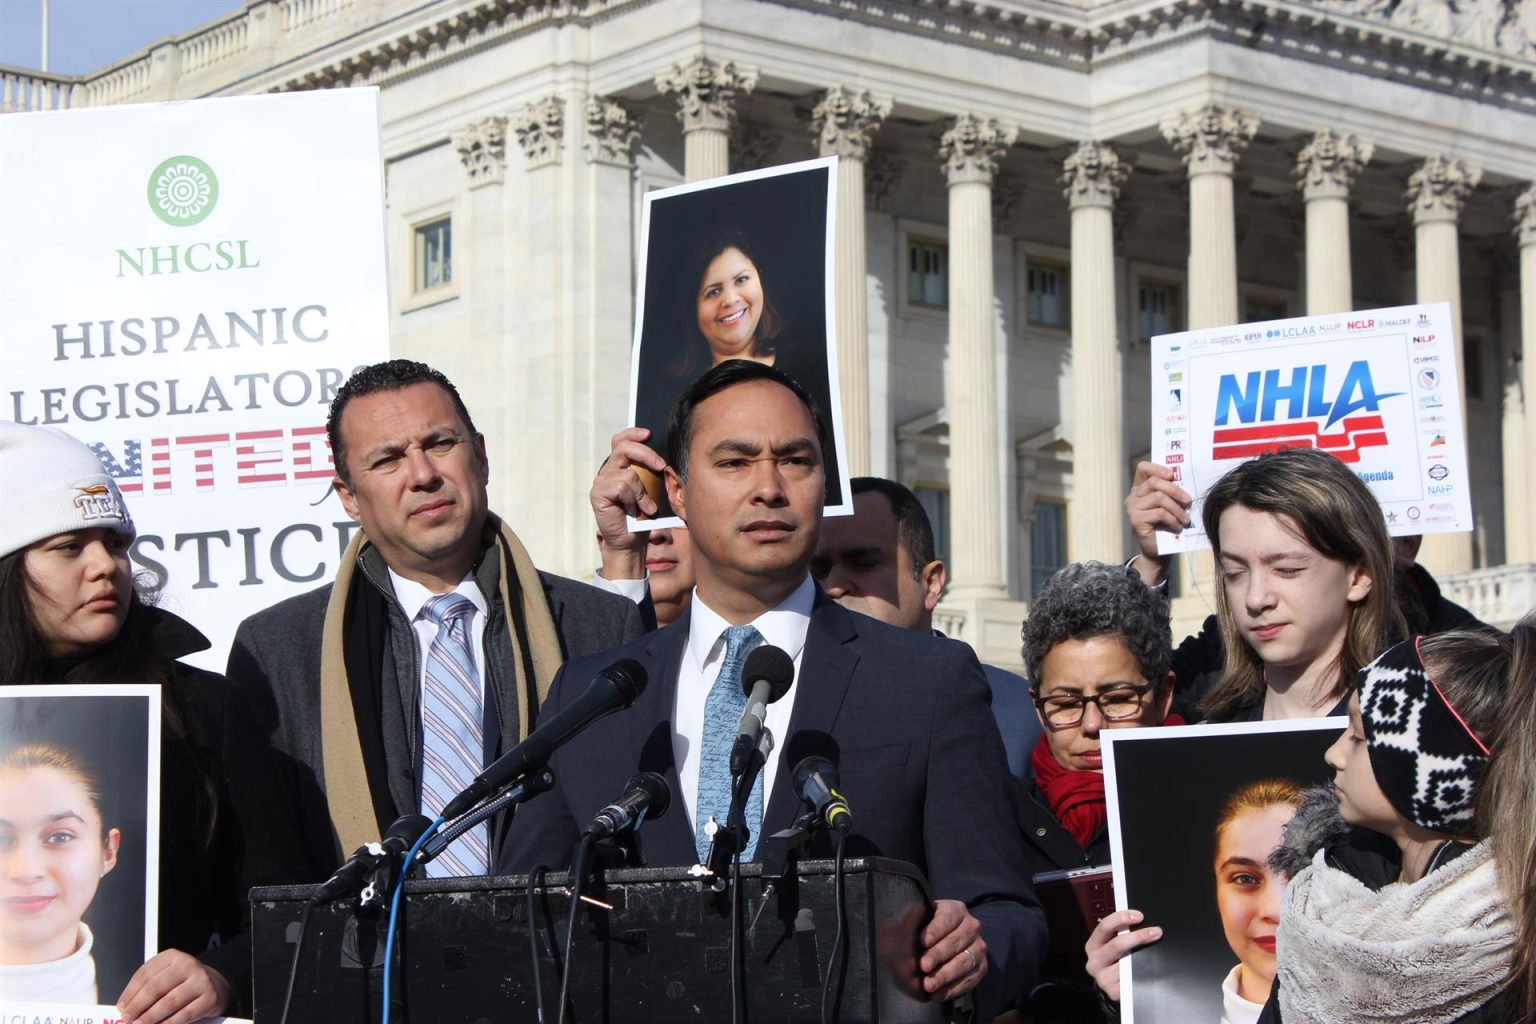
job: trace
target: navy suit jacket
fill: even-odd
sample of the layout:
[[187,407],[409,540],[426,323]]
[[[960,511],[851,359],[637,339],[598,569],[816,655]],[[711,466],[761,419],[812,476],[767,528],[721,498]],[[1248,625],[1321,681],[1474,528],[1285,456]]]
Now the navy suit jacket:
[[[927,875],[934,898],[963,900],[982,923],[991,968],[977,995],[979,1014],[1001,1012],[1033,985],[1045,945],[1045,919],[1030,885],[1003,747],[989,708],[989,688],[973,652],[964,644],[902,630],[842,608],[818,591],[796,688],[788,736],[778,737],[774,755],[782,758],[765,808],[764,835],[789,826],[801,810],[790,779],[797,759],[817,752],[836,763],[855,820],[846,848],[848,856],[877,855],[912,862]],[[632,707],[601,719],[558,750],[551,763],[557,785],[519,810],[497,872],[522,874],[541,864],[557,871],[568,867],[579,834],[636,771],[655,770],[677,791],[672,718],[679,667],[685,652],[689,617],[602,655],[570,661],[555,680],[540,715],[551,713],[580,696],[600,669],[624,657],[635,658],[648,673],[648,685]],[[679,800],[663,817],[645,825],[640,839],[651,866],[692,864],[697,860],[693,828]],[[818,835],[808,854],[831,856],[830,840]]]

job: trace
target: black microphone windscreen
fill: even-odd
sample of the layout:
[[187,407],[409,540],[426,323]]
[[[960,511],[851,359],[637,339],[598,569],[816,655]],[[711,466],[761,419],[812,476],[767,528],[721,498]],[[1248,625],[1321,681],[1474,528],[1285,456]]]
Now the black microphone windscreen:
[[646,816],[648,820],[653,820],[662,816],[670,806],[671,796],[671,789],[665,778],[657,773],[647,771],[634,776],[626,785],[625,791],[644,790],[649,798]]
[[794,679],[794,666],[792,658],[782,649],[768,644],[755,649],[747,656],[742,673],[743,691],[749,695],[757,682],[766,681],[770,687],[770,692],[767,703],[774,703],[786,694]]
[[402,840],[408,845],[415,842],[432,824],[432,820],[421,814],[410,814],[401,817],[391,824],[384,835],[384,840],[396,839]]
[[813,773],[820,773],[828,786],[836,788],[838,784],[837,770],[831,761],[823,756],[811,755],[799,761],[793,771],[792,777],[794,790],[799,797],[805,798],[804,786]]
[[637,660],[625,658],[603,669],[600,674],[614,683],[623,697],[624,707],[630,706],[646,687],[648,679],[645,669]]

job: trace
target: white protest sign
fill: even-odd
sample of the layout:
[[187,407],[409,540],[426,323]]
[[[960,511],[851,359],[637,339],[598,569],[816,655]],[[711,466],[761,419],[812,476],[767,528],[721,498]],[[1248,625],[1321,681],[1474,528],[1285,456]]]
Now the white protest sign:
[[333,470],[324,429],[329,401],[355,367],[387,358],[389,331],[377,90],[357,89],[7,115],[0,122],[0,418],[60,428],[91,445],[123,491],[139,531],[133,561],[166,585],[162,605],[188,618],[213,641],[213,650],[193,660],[220,669],[234,628],[245,615],[330,579],[353,526],[327,488]]
[[1334,454],[1372,488],[1393,535],[1472,531],[1473,527],[1463,414],[1448,304],[1441,303],[1299,318],[1163,335],[1152,338],[1152,458],[1173,470],[1180,485],[1194,496],[1193,525],[1178,535],[1159,533],[1159,553],[1170,554],[1210,547],[1200,520],[1203,495],[1230,468],[1265,451],[1311,446]]

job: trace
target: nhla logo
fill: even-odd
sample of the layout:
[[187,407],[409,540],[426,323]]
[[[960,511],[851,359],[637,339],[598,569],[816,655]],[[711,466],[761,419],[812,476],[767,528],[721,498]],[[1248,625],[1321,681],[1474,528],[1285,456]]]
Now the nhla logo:
[[186,155],[169,157],[156,167],[149,177],[147,192],[151,209],[159,219],[174,227],[187,227],[201,222],[212,212],[218,201],[219,189],[217,176],[209,165],[197,157]]
[[[1237,374],[1224,374],[1218,383],[1211,458],[1218,460],[1243,459],[1267,452],[1297,447],[1315,447],[1329,452],[1348,464],[1359,461],[1361,448],[1386,445],[1388,441],[1379,403],[1403,393],[1376,393],[1367,360],[1356,360],[1346,370],[1336,390],[1330,390],[1327,364],[1294,367],[1287,382],[1282,380],[1282,370],[1250,371],[1240,380]],[[1229,426],[1234,418],[1241,426]],[[1341,429],[1330,433],[1337,423]]]

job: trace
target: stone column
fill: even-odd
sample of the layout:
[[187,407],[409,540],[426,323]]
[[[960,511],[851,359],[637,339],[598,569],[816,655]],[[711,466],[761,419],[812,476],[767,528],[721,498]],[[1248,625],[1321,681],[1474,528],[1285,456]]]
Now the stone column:
[[[436,365],[462,388],[468,408],[486,411],[476,423],[499,454],[510,437],[501,386],[505,374],[507,310],[510,304],[502,276],[508,242],[505,178],[507,166],[507,116],[490,116],[461,126],[450,133],[450,141],[462,163],[469,188],[459,207],[465,215],[452,221],[454,273],[466,311],[468,337],[477,339],[474,345],[455,346],[452,350],[411,353]],[[492,478],[492,486],[511,482]]]
[[1190,189],[1190,250],[1188,260],[1188,326],[1192,329],[1233,324],[1239,319],[1233,187],[1232,178],[1240,154],[1256,132],[1259,121],[1257,115],[1212,104],[1196,111],[1165,116],[1161,126],[1164,137],[1182,155],[1188,170]]
[[867,268],[865,210],[865,161],[872,137],[891,110],[892,100],[835,86],[826,92],[812,112],[812,127],[822,156],[838,156],[835,262],[836,322],[842,415],[850,476],[868,475],[870,469],[869,365],[867,315]]
[[1373,153],[1373,144],[1348,134],[1325,129],[1317,132],[1297,157],[1296,175],[1305,200],[1306,299],[1308,315],[1348,312],[1353,308],[1349,227],[1348,195],[1354,181]]
[[[1183,157],[1189,176],[1188,328],[1193,329],[1233,324],[1239,321],[1233,175],[1240,154],[1254,135],[1260,119],[1251,113],[1210,104],[1196,111],[1165,116],[1161,126],[1165,138]],[[1184,556],[1180,587],[1181,596],[1195,592],[1199,581],[1208,581],[1214,577],[1214,564],[1208,552]]]
[[729,174],[729,142],[736,95],[752,91],[757,81],[757,72],[738,68],[732,63],[719,64],[700,55],[686,64],[678,64],[656,76],[655,84],[660,93],[674,95],[679,103],[678,117],[683,126],[685,142],[685,178],[689,183]]
[[[1462,206],[1481,178],[1481,169],[1444,155],[1433,155],[1410,176],[1406,194],[1415,229],[1416,301],[1420,303],[1449,302],[1461,406],[1466,416],[1466,401],[1459,261],[1458,221]],[[1435,576],[1465,572],[1473,569],[1473,539],[1470,533],[1426,535],[1418,559]]]
[[1123,547],[1124,449],[1116,300],[1113,207],[1129,168],[1109,145],[1085,140],[1064,160],[1062,180],[1071,212],[1071,308],[1073,489],[1069,509],[1069,556],[1072,561],[1095,559],[1112,564],[1120,560]]
[[[1510,539],[1507,561],[1511,563],[1536,562],[1536,473],[1528,464],[1536,455],[1536,185],[1532,185],[1516,199],[1514,209],[1515,231],[1519,245],[1520,319],[1520,389],[1523,397],[1524,457],[1527,493],[1520,507],[1511,508],[1512,502],[1506,493],[1506,534]],[[1523,535],[1517,547],[1516,534]]]
[[1004,586],[997,388],[991,185],[998,161],[1017,138],[1017,128],[968,114],[959,116],[942,137],[940,149],[949,185],[949,307],[947,403],[950,424],[949,467],[951,526],[951,593],[956,600],[1004,598]]

